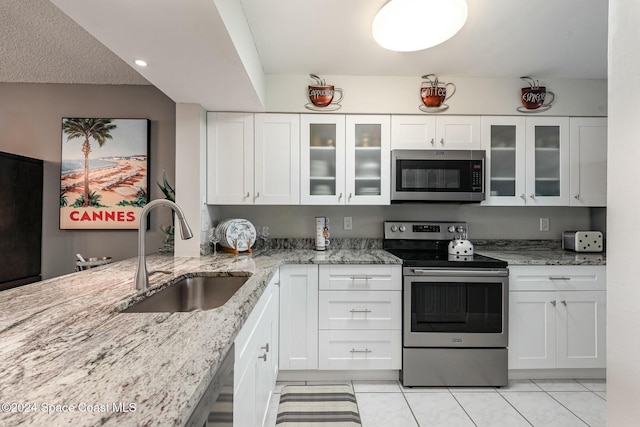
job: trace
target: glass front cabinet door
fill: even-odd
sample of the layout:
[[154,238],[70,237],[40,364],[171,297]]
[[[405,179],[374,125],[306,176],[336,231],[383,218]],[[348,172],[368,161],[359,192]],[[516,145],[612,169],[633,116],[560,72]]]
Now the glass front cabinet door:
[[383,115],[351,115],[346,117],[346,162],[345,166],[346,184],[345,192],[346,196],[346,204],[383,205],[390,203],[390,117]]
[[568,206],[570,201],[569,192],[569,117],[538,117],[526,119],[526,170],[527,179],[526,191],[527,205],[561,205]]
[[326,115],[305,114],[301,116],[301,143],[303,148],[301,152],[301,204],[332,205],[355,204],[373,205],[390,204],[390,117],[386,115]]
[[482,118],[482,149],[486,151],[486,165],[485,186],[486,198],[483,204],[488,205],[511,206],[521,206],[526,204],[525,187],[525,117],[486,116]]
[[332,205],[345,203],[345,115],[328,115],[302,114],[301,119],[301,204],[325,204]]
[[486,169],[485,182],[486,198],[483,204],[501,206],[532,206],[569,205],[569,119],[565,117],[518,117],[487,116],[482,118],[482,147],[486,152]]

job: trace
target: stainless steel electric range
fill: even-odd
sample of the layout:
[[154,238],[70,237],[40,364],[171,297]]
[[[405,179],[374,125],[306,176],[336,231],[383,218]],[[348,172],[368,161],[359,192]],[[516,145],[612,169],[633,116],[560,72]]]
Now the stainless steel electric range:
[[403,352],[402,383],[406,386],[502,386],[507,384],[508,306],[508,271],[506,262],[481,255],[449,255],[447,250],[450,240],[467,233],[467,225],[463,222],[417,222],[387,221],[384,225],[384,249],[403,260]]

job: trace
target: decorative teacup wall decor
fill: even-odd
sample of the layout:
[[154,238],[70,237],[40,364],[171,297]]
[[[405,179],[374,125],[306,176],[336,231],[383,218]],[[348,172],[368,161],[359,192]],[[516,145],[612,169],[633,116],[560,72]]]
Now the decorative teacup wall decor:
[[443,102],[455,94],[456,88],[453,83],[445,83],[439,82],[438,78],[433,74],[428,74],[421,77],[423,80],[420,90],[420,96],[423,104],[419,106],[419,109],[424,112],[437,112],[446,110],[448,106]]
[[340,103],[343,98],[343,92],[341,88],[336,88],[332,85],[327,85],[325,80],[314,74],[310,74],[310,77],[314,80],[316,84],[308,86],[307,93],[308,97],[311,102],[304,105],[308,109],[316,111],[333,111],[337,110],[341,107]]
[[548,110],[552,105],[555,99],[555,94],[539,84],[539,80],[535,80],[530,77],[524,76],[520,78],[529,84],[529,87],[521,88],[521,92],[520,99],[522,103],[522,106],[517,108],[518,111],[525,113],[536,113]]

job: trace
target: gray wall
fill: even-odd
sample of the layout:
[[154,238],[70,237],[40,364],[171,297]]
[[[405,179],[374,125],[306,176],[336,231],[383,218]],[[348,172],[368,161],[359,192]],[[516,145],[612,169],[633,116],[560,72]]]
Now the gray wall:
[[[36,158],[44,160],[43,234],[42,269],[44,279],[72,272],[75,266],[75,252],[88,256],[112,256],[114,261],[137,256],[137,232],[133,230],[121,231],[87,231],[59,229],[59,200],[61,145],[61,117],[146,118],[151,120],[150,167],[151,198],[165,198],[154,183],[161,178],[164,168],[170,182],[174,183],[175,133],[175,103],[153,86],[37,84],[0,83],[0,151]],[[163,236],[158,227],[171,221],[169,210],[161,209],[152,213],[150,222],[151,228],[147,236],[147,252],[153,252],[162,244]]]
[[[382,238],[382,221],[387,220],[455,220],[466,221],[469,225],[469,238],[474,239],[560,239],[563,230],[588,230],[592,226],[591,221],[590,208],[548,207],[488,207],[476,205],[422,204],[385,206],[210,206],[209,211],[215,223],[219,219],[232,217],[248,219],[257,226],[270,226],[271,237],[305,237],[310,238],[314,236],[314,216],[329,216],[331,235],[335,237],[361,237]],[[539,232],[539,217],[550,218],[550,232]],[[353,229],[349,231],[343,229],[343,220],[344,216],[351,216],[353,220]]]

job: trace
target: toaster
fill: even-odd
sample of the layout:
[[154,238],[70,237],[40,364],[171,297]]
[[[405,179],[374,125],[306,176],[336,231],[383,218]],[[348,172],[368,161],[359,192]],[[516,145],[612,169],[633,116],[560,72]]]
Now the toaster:
[[603,234],[598,231],[564,231],[562,237],[562,247],[565,249],[580,252],[603,252]]

